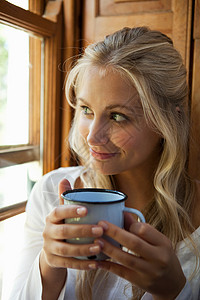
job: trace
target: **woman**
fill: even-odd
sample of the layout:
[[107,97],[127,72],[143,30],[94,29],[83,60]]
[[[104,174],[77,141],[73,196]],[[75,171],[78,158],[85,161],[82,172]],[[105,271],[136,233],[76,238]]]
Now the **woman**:
[[[130,29],[125,28],[106,37],[104,41],[88,46],[83,55],[69,74],[66,87],[67,100],[76,111],[70,135],[70,144],[80,164],[76,167],[58,169],[44,176],[35,186],[27,206],[27,218],[25,230],[25,244],[20,270],[10,299],[133,299],[176,300],[200,299],[200,289],[199,251],[200,217],[198,213],[200,198],[199,184],[188,177],[186,169],[189,127],[187,105],[188,98],[186,80],[186,72],[179,54],[174,48],[171,40],[163,34],[144,27]],[[129,214],[125,214],[125,230],[102,220],[98,225],[75,225],[63,224],[63,218],[82,217],[88,213],[84,207],[59,205],[57,194],[58,185],[60,194],[67,189],[85,187],[100,187],[120,190],[129,196],[126,205],[141,210],[145,216],[147,224],[139,223]],[[76,245],[65,243],[66,238],[91,236],[96,238],[94,244]],[[72,258],[76,256],[88,256],[100,252],[107,254],[111,259],[106,261],[80,260]],[[103,233],[119,242],[123,248],[116,248],[102,238]]]

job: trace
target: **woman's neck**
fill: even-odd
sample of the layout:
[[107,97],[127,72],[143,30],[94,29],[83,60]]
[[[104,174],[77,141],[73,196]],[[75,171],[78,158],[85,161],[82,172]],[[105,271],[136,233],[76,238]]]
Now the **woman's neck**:
[[152,201],[154,194],[153,180],[148,178],[147,180],[147,176],[142,175],[132,176],[129,172],[125,172],[120,174],[113,176],[115,181],[116,189],[126,194],[128,197],[126,201],[126,206],[128,207],[132,207],[137,209],[142,210]]

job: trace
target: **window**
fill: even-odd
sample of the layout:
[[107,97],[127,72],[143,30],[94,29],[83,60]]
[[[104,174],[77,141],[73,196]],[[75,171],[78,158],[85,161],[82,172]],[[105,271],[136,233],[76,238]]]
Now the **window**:
[[25,9],[28,10],[29,6],[29,1],[27,0],[5,0],[15,5]]
[[[34,106],[38,106],[38,112],[33,111],[33,103],[31,102],[33,79],[36,75],[35,67],[37,67],[32,56],[34,42],[38,45],[38,50],[34,54],[42,67],[41,56],[41,48],[43,41],[40,37],[31,37],[28,33],[4,24],[0,24],[0,49],[1,53],[0,58],[1,73],[0,100],[0,148],[1,152],[0,171],[0,206],[2,207],[21,202],[26,200],[31,186],[37,178],[32,178],[31,174],[36,173],[40,176],[41,172],[40,149],[40,114],[41,98],[39,93],[35,99]],[[41,92],[41,78],[42,68],[38,75],[38,88]],[[10,197],[10,184],[15,192],[15,197]],[[38,121],[33,124],[32,119]]]
[[[0,237],[1,241],[0,248],[0,256],[6,266],[9,258],[5,257],[9,246],[8,240],[14,227],[17,231],[16,236],[20,239],[20,234],[24,220],[24,211],[28,196],[36,180],[43,174],[60,166],[60,141],[59,137],[60,127],[60,101],[62,87],[59,66],[61,62],[62,6],[62,0],[50,1],[42,1],[26,0],[20,1],[16,0],[2,1],[0,3]],[[2,287],[2,278],[4,270],[0,267],[0,296]],[[14,224],[22,224],[17,226]]]
[[[61,75],[59,70],[59,66],[61,62],[61,32],[62,16],[61,7],[62,1],[58,0],[48,2],[43,16],[25,9],[23,9],[12,4],[10,2],[20,3],[25,1],[0,1],[0,48],[3,65],[0,70],[1,81],[0,92],[0,174],[2,182],[11,176],[16,171],[18,175],[27,173],[28,180],[35,181],[29,176],[34,177],[41,172],[40,167],[45,173],[59,166],[59,123],[61,84]],[[8,199],[1,195],[0,210],[0,219],[6,218],[4,207],[20,201]],[[35,1],[32,1],[35,12],[39,9],[35,7]],[[21,197],[21,201],[24,202],[25,197]],[[29,185],[34,184],[29,181]]]

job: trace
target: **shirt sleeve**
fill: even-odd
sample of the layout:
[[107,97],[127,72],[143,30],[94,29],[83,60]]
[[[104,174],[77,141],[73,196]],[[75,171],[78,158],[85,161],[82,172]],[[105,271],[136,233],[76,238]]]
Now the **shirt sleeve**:
[[[24,229],[24,243],[18,259],[18,267],[12,283],[11,284],[11,291],[6,299],[13,300],[30,300],[41,299],[42,295],[42,284],[39,263],[39,258],[41,250],[43,246],[43,231],[44,229],[46,216],[50,213],[55,206],[59,205],[57,183],[55,179],[56,177],[55,173],[49,174],[42,177],[34,186],[26,207],[26,219]],[[64,291],[60,293],[59,300],[64,299]],[[58,182],[60,181],[60,177],[58,175]]]
[[21,281],[23,274],[20,274],[15,278],[16,282],[9,298],[9,300],[25,300],[29,299],[32,300],[37,299],[41,299],[42,295],[42,287],[40,274],[39,265],[39,254],[32,265],[31,270],[30,270],[26,279],[23,284],[22,286]]
[[42,234],[44,226],[43,214],[41,205],[43,198],[42,191],[41,193],[42,185],[42,180],[35,184],[26,208],[26,219],[24,229],[24,243],[18,259],[17,270],[12,283],[11,287],[11,292],[8,299],[11,300],[41,299],[42,291],[42,287],[39,266],[39,255],[42,248],[43,243]]
[[[75,180],[80,174],[82,167],[69,167],[67,168],[60,168],[46,174],[34,185],[26,207],[26,219],[24,229],[24,244],[17,260],[18,261],[18,265],[16,273],[10,285],[11,288],[9,292],[6,291],[6,300],[39,300],[42,296],[42,283],[39,264],[39,259],[43,244],[43,233],[45,225],[45,221],[47,216],[53,209],[59,205],[58,188],[59,182],[64,178],[68,179],[73,189]],[[62,300],[65,298],[66,282],[57,300]]]
[[194,300],[191,287],[188,281],[186,281],[186,283],[184,287],[180,293],[175,299],[176,300]]

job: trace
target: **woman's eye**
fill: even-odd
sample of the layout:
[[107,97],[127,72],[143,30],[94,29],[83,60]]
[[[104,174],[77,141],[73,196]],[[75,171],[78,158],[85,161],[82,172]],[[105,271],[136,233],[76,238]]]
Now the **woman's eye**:
[[86,106],[81,106],[81,107],[83,114],[88,115],[92,115],[93,114],[91,110]]
[[123,114],[116,113],[112,113],[112,119],[117,122],[120,122],[128,120],[127,119],[127,117],[122,115]]

